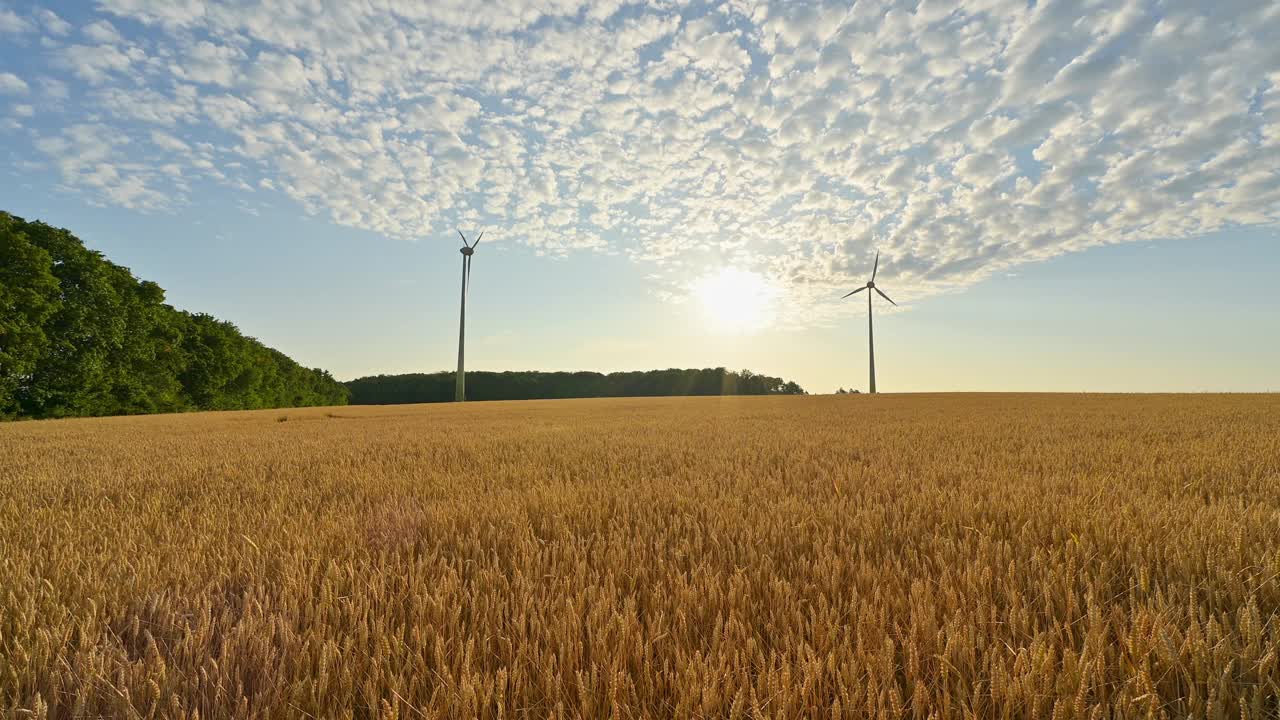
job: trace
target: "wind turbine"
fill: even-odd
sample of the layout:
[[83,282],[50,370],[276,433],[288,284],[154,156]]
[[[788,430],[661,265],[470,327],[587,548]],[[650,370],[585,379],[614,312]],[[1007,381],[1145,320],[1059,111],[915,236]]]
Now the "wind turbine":
[[[873,394],[877,392],[876,388],[874,354],[873,324],[872,319],[872,294],[868,292],[868,328],[869,350],[869,369],[870,379],[869,392]],[[875,277],[878,270],[878,251],[877,251],[871,279],[864,285],[845,295],[842,299],[847,298],[864,290],[871,289],[895,306],[895,302],[874,284]]]
[[465,402],[465,380],[464,357],[465,327],[465,307],[469,283],[471,259],[475,249],[483,235],[482,231],[473,243],[468,243],[467,238],[458,229],[458,233],[462,239],[463,247],[459,249],[463,257],[460,320],[458,355],[458,365],[456,375],[455,402]]

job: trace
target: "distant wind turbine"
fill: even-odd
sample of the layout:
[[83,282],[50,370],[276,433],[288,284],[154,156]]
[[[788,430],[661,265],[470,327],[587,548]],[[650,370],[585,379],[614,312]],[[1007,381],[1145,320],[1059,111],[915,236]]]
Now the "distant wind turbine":
[[[872,312],[872,294],[868,292],[868,328],[869,350],[869,366],[870,382],[869,393],[877,393],[876,387],[874,354],[874,346]],[[878,271],[878,251],[877,251],[871,279],[864,285],[845,295],[842,299],[847,298],[857,293],[867,289],[873,290],[896,307],[895,302],[874,284],[875,278]]]
[[460,250],[463,258],[459,340],[458,353],[458,365],[456,375],[455,401],[460,402],[465,401],[465,380],[464,357],[465,335],[465,307],[468,291],[471,260],[475,248],[483,236],[482,231],[473,243],[468,243],[467,238],[458,229],[458,233],[462,239],[463,246]]

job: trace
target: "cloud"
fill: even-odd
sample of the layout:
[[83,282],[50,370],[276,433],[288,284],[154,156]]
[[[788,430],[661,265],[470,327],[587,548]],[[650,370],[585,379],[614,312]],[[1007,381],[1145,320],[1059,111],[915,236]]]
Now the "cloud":
[[0,74],[0,94],[20,95],[29,92],[29,86],[24,80],[12,73],[5,72]]
[[[189,178],[202,175],[220,181],[226,177],[212,165],[207,156],[193,151],[180,140],[161,132],[153,133],[150,144],[144,145],[106,125],[91,123],[76,123],[53,135],[47,135],[34,142],[35,149],[51,162],[60,174],[65,187],[85,190],[96,204],[113,205],[146,212],[167,210],[186,201],[190,191]],[[164,163],[155,148],[163,148],[186,155],[186,168]]]
[[[25,78],[46,90],[36,108],[49,121],[34,149],[59,167],[63,183],[103,202],[157,210],[185,202],[197,180],[283,193],[317,216],[402,239],[444,234],[456,224],[488,226],[492,239],[522,242],[550,255],[587,250],[622,253],[641,265],[658,293],[676,297],[711,266],[731,265],[760,274],[789,295],[778,307],[799,309],[809,320],[851,310],[828,301],[860,278],[876,248],[899,302],[966,285],[1011,267],[1098,244],[1191,236],[1238,224],[1270,224],[1280,217],[1280,106],[1280,14],[1265,0],[1214,5],[1107,0],[1092,4],[990,0],[973,3],[880,1],[685,4],[515,0],[496,10],[465,0],[414,3],[389,0],[377,11],[355,3],[167,0],[103,0],[76,37],[53,13],[0,14],[0,30],[44,33],[53,77]],[[11,78],[27,85],[19,68],[3,68]],[[78,103],[60,103],[74,87]]]
[[62,36],[67,34],[72,30],[72,26],[53,11],[46,8],[40,8],[33,14],[39,22],[44,28],[46,32],[54,36]]
[[113,75],[128,70],[133,62],[142,53],[137,50],[132,51],[111,45],[73,45],[59,49],[57,62],[61,66],[68,69],[77,77],[93,85],[105,84]]
[[174,76],[186,81],[202,84],[230,87],[234,83],[239,70],[239,64],[245,53],[237,47],[217,45],[203,40],[185,48],[187,56],[181,61],[176,61],[169,68]]
[[14,12],[6,8],[0,8],[0,33],[20,34],[34,31],[35,27],[31,21],[18,15]]
[[157,147],[174,152],[186,153],[190,151],[190,146],[181,140],[168,133],[160,131],[153,131],[151,134],[151,140]]
[[54,78],[44,77],[39,79],[39,84],[45,95],[54,100],[64,100],[68,98],[70,94],[67,83]]
[[122,43],[123,39],[113,25],[109,22],[105,20],[98,20],[87,25],[80,30],[88,39],[101,44]]

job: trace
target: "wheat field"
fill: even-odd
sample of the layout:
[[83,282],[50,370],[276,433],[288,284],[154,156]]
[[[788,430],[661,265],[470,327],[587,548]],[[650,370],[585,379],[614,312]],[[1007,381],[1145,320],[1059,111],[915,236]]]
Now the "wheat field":
[[0,718],[1276,718],[1280,678],[1280,403],[1276,396],[879,395],[863,396],[590,400],[258,411],[0,424]]

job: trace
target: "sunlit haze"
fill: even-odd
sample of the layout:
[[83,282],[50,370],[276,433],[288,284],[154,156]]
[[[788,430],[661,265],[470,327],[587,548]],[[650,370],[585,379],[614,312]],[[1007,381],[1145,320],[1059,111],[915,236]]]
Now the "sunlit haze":
[[758,331],[772,324],[776,310],[775,303],[778,293],[778,289],[759,273],[733,268],[724,268],[700,279],[696,284],[695,295],[704,312],[710,330],[723,332],[738,333]]

